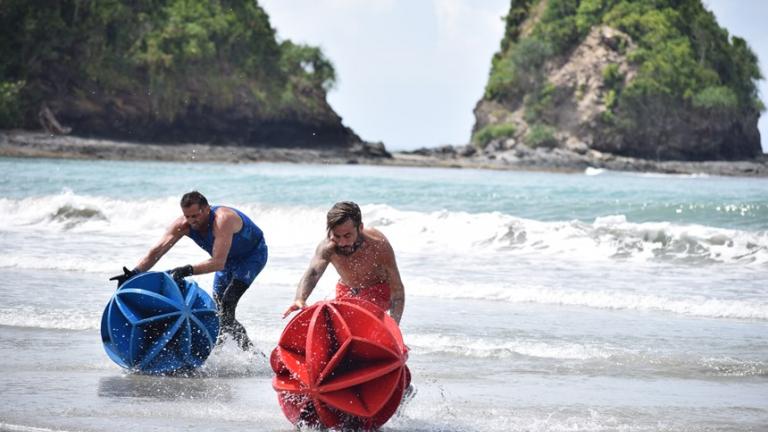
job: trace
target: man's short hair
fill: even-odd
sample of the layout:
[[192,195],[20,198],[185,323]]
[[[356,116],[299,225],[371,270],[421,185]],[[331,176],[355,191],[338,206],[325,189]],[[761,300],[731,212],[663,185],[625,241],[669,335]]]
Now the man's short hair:
[[341,201],[343,202],[338,202],[327,212],[327,229],[330,230],[344,223],[348,220],[352,220],[355,227],[358,229],[362,222],[361,211],[359,207],[356,203],[349,201]]
[[196,191],[192,191],[183,195],[180,202],[180,206],[183,208],[187,208],[195,204],[202,208],[209,205],[207,199],[200,192]]

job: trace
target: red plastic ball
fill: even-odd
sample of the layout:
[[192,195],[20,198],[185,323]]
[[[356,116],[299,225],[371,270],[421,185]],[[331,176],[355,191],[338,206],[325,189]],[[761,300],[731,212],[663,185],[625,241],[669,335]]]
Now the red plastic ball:
[[276,375],[272,380],[283,412],[291,423],[332,428],[377,429],[395,413],[410,382],[410,373],[406,365],[408,351],[397,323],[381,309],[367,301],[355,299],[341,299],[333,301],[322,301],[302,310],[288,323],[271,355],[271,365]]

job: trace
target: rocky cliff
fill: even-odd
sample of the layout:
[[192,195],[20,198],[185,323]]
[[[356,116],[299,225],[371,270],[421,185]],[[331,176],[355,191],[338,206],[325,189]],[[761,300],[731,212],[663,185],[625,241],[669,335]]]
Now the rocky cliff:
[[506,151],[522,146],[530,148],[561,148],[584,155],[589,151],[656,160],[731,160],[756,158],[762,154],[757,122],[763,106],[757,96],[755,81],[760,78],[756,57],[742,39],[730,37],[698,0],[635,1],[617,0],[513,0],[507,18],[507,30],[500,51],[494,56],[491,74],[484,96],[475,107],[476,120],[472,140],[477,148],[491,152]]

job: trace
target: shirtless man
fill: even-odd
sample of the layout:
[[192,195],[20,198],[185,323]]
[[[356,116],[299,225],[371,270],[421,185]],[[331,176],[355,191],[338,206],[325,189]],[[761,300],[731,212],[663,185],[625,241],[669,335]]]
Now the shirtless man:
[[336,286],[336,298],[355,297],[370,301],[389,313],[392,318],[399,324],[404,308],[404,289],[396,262],[394,252],[386,237],[378,230],[364,227],[359,206],[352,202],[338,202],[327,213],[327,236],[319,244],[308,268],[299,282],[294,301],[283,314],[284,318],[293,312],[306,307],[306,301],[329,264],[333,264],[341,279]]
[[229,333],[244,351],[250,350],[253,346],[244,327],[235,319],[235,310],[240,299],[266,264],[268,253],[262,230],[244,214],[235,208],[209,205],[207,199],[196,190],[183,195],[180,204],[183,215],[175,219],[159,241],[147,253],[132,271],[123,266],[124,274],[109,279],[118,281],[118,287],[135,275],[147,271],[184,236],[188,236],[212,257],[194,265],[187,265],[170,270],[169,274],[179,283],[188,276],[215,272],[213,284],[213,297],[217,305],[220,323],[221,333]]

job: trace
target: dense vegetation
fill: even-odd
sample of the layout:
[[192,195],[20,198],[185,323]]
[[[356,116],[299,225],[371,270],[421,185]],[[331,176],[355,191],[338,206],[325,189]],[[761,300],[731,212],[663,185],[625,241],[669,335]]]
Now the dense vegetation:
[[729,37],[729,33],[718,25],[713,14],[703,7],[701,0],[512,0],[501,50],[493,58],[491,71],[484,98],[510,106],[524,104],[526,111],[526,121],[530,123],[546,122],[538,113],[552,89],[548,88],[546,66],[555,64],[577,46],[595,25],[607,25],[630,36],[635,48],[625,54],[638,73],[625,88],[616,68],[605,68],[604,77],[608,93],[606,97],[607,111],[602,119],[607,129],[624,136],[642,136],[648,139],[663,139],[659,136],[648,137],[646,131],[654,127],[663,129],[666,122],[685,116],[713,117],[737,119],[745,114],[762,111],[764,107],[758,97],[756,83],[761,77],[756,56],[741,37]]
[[324,115],[326,91],[335,83],[334,68],[318,48],[277,40],[267,15],[255,0],[98,0],[4,0],[0,13],[0,127],[37,127],[37,114],[42,102],[59,101],[60,111],[75,110],[81,115],[88,113],[89,105],[110,105],[130,122],[141,116],[144,124],[169,123],[191,111],[218,112],[247,108],[251,114],[263,120],[280,121]]

